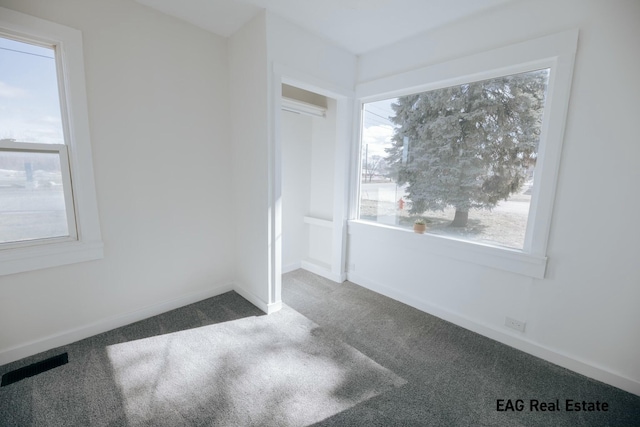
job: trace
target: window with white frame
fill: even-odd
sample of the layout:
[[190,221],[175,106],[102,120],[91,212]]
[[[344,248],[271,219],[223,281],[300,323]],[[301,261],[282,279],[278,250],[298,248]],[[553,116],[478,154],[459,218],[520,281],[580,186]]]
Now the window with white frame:
[[84,78],[81,36],[79,31],[0,7],[0,112],[0,235],[0,275],[93,259],[102,258],[102,249],[93,181]]
[[0,36],[0,109],[3,113],[0,119],[0,245],[44,239],[76,237],[72,198],[70,172],[66,148],[64,142],[54,47],[40,46]]
[[[390,244],[405,244],[411,247],[535,277],[544,277],[546,266],[546,251],[576,49],[578,30],[571,30],[360,84],[356,90],[361,107],[360,147],[355,180],[357,187],[349,234],[373,233]],[[417,222],[426,224],[425,238],[407,239],[393,230],[412,230]]]
[[415,222],[425,222],[426,232],[519,249],[523,249],[529,213],[549,72],[548,68],[462,84],[363,104],[362,149],[359,218],[411,229]]

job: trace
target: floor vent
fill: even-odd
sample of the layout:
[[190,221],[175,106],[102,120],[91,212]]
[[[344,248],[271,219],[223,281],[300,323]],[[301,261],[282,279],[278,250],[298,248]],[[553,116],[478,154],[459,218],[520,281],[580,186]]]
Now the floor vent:
[[59,355],[46,359],[24,367],[5,373],[2,377],[0,386],[6,386],[24,379],[63,365],[68,363],[68,353],[64,353]]

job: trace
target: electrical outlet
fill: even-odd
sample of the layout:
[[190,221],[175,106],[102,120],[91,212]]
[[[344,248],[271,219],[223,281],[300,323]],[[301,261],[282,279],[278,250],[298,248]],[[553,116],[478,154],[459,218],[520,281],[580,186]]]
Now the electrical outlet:
[[523,332],[525,331],[526,322],[524,322],[507,317],[505,319],[505,325],[510,328]]

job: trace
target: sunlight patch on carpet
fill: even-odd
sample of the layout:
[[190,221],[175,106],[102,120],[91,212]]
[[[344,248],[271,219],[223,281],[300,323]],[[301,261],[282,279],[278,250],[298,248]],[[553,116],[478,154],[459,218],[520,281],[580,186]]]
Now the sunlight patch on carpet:
[[163,425],[206,422],[212,425],[285,425],[298,426],[312,424],[336,414],[393,388],[403,385],[406,381],[347,344],[329,335],[308,319],[286,306],[280,312],[267,316],[253,317],[109,346],[107,350],[116,381],[121,390],[128,420],[133,425],[161,421]]

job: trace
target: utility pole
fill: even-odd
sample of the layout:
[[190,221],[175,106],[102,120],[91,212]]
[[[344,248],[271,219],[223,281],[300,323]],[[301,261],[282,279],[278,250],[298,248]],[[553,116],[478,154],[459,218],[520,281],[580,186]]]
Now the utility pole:
[[[369,169],[368,160],[368,144],[366,144],[365,147],[365,182],[367,181],[368,171],[369,173],[368,167]],[[369,181],[370,183],[370,180]]]

